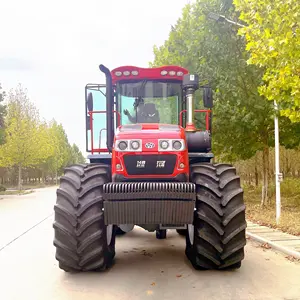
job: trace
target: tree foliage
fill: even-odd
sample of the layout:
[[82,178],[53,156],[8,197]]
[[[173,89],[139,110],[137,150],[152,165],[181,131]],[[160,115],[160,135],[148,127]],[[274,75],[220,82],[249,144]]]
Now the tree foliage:
[[248,26],[239,30],[241,34],[245,36],[247,42],[246,49],[251,53],[247,63],[261,67],[264,71],[263,78],[264,82],[259,88],[259,92],[269,100],[275,100],[279,105],[282,115],[289,117],[293,121],[300,121],[300,31],[299,27],[300,23],[300,4],[299,0],[235,0],[234,2],[238,11],[241,12],[240,19],[246,22]]
[[0,145],[4,143],[5,139],[5,132],[4,128],[5,122],[4,120],[6,111],[6,107],[3,103],[4,99],[5,101],[5,97],[6,93],[2,90],[1,82],[0,85]]
[[[181,17],[172,28],[168,38],[162,46],[153,46],[154,60],[149,66],[157,66],[169,64],[175,64],[188,68],[190,72],[199,74],[202,83],[209,83],[213,88],[215,101],[212,133],[213,141],[213,151],[220,160],[233,162],[242,159],[248,159],[254,156],[257,151],[262,151],[264,164],[263,170],[265,190],[267,189],[269,167],[268,165],[269,147],[274,144],[274,112],[273,103],[266,100],[265,96],[258,92],[258,86],[263,84],[263,70],[257,66],[248,64],[250,55],[245,48],[246,44],[245,39],[238,34],[238,28],[232,25],[219,23],[208,18],[208,14],[212,12],[223,14],[236,21],[239,17],[231,1],[211,0],[197,0],[193,4],[189,4],[184,7]],[[300,137],[297,133],[300,128],[300,124],[294,124],[287,118],[280,118],[281,136],[280,143],[292,147],[298,146],[300,142]],[[200,98],[196,104],[197,109],[201,104]]]
[[42,129],[39,125],[39,118],[38,113],[33,105],[30,103],[25,91],[24,91],[20,85],[16,88],[15,92],[11,91],[8,96],[8,102],[6,124],[6,142],[2,147],[2,165],[8,166],[19,165],[26,167],[37,165],[43,157],[43,153],[47,153],[47,149],[43,148],[47,145],[43,145],[43,136]]
[[15,90],[11,90],[7,96],[7,113],[4,119],[4,125],[5,141],[0,147],[0,166],[6,168],[18,168],[18,181],[19,189],[21,189],[22,177],[22,172],[26,169],[38,169],[42,172],[41,176],[44,180],[46,173],[56,177],[61,174],[65,166],[72,163],[81,163],[85,161],[83,156],[78,147],[74,143],[72,146],[69,144],[67,136],[62,125],[53,120],[49,123],[40,120],[39,114],[36,108],[27,96],[27,91],[19,84]]

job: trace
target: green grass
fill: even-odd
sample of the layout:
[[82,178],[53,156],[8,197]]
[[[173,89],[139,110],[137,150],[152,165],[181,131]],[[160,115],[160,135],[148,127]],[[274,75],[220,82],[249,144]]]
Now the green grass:
[[246,213],[247,219],[262,225],[280,229],[285,232],[300,236],[300,179],[286,178],[281,184],[281,218],[280,223],[277,227],[276,221],[275,198],[275,189],[274,185],[269,186],[270,203],[265,207],[260,207],[261,195],[261,186],[255,187],[244,186],[244,192],[246,208]]

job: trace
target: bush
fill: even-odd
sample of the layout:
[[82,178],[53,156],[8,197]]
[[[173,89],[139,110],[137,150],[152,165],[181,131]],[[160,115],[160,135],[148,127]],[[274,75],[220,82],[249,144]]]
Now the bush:
[[5,192],[6,191],[6,187],[5,187],[2,185],[0,185],[0,192]]

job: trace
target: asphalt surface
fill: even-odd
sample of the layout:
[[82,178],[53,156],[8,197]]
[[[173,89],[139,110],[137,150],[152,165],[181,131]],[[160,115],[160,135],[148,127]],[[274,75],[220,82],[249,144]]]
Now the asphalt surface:
[[127,299],[227,299],[250,299],[274,300],[278,299],[293,300],[300,299],[300,263],[290,261],[280,254],[264,249],[254,242],[248,241],[246,248],[246,257],[240,269],[235,271],[195,271],[184,256],[185,240],[174,231],[169,231],[167,240],[156,240],[154,233],[149,233],[138,227],[127,235],[117,238],[115,265],[109,270],[103,273],[88,273],[68,274],[60,270],[55,259],[55,250],[53,244],[52,214],[55,201],[55,188],[37,190],[34,194],[20,196],[0,197],[0,300],[23,299],[37,300],[96,299],[120,300]]

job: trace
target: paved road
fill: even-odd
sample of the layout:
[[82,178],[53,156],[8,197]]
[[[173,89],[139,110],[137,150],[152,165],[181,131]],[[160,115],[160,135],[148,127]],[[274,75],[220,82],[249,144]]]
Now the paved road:
[[0,251],[0,300],[21,300],[25,299],[36,300],[77,300],[87,299],[91,300],[100,299],[104,300],[169,299],[223,299],[245,300],[258,299],[265,300],[270,299],[274,300],[278,299],[293,300],[300,299],[300,264],[289,261],[281,255],[269,250],[265,250],[250,241],[246,248],[246,257],[241,270],[217,272],[211,271],[201,272],[193,270],[184,255],[185,240],[171,230],[167,240],[156,240],[153,234],[137,228],[127,235],[117,239],[117,252],[115,265],[108,271],[104,273],[91,273],[67,274],[58,269],[52,244],[53,234],[52,224],[53,216],[47,218],[52,212],[52,208],[55,201],[55,189],[51,188],[37,191],[33,194],[19,197],[12,197],[0,201],[0,239],[2,247],[41,220],[46,219],[11,243]]

